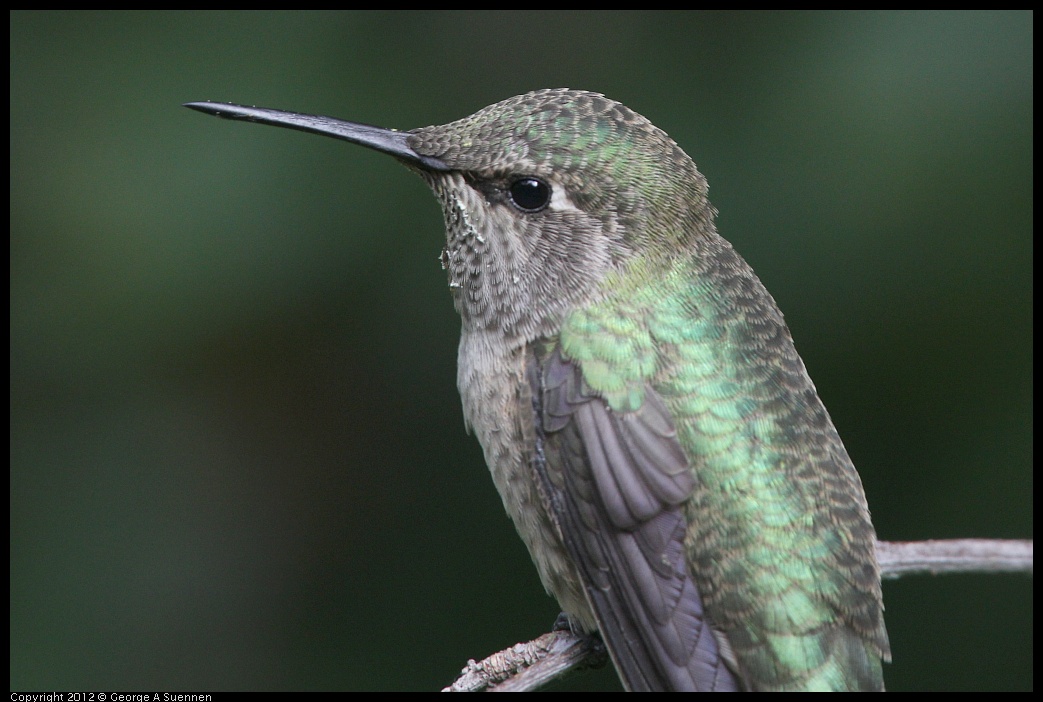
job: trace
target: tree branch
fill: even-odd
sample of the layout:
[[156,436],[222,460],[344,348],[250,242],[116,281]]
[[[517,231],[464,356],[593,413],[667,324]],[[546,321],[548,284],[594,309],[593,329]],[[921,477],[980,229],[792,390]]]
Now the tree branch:
[[609,658],[600,637],[575,634],[567,630],[555,630],[529,642],[521,643],[478,662],[470,660],[459,678],[442,692],[471,692],[482,691],[511,692],[535,690],[572,670],[587,667],[601,667]]
[[[453,692],[474,691],[528,691],[536,689],[574,669],[604,665],[609,658],[597,635],[578,635],[568,631],[555,631],[543,635],[532,641],[518,644],[478,662],[470,660],[459,678],[443,691]],[[1033,572],[1033,541],[1027,540],[955,539],[912,542],[877,542],[877,556],[882,578],[893,579],[913,574]]]
[[882,577],[892,579],[911,574],[982,573],[1013,572],[1033,572],[1033,540],[956,539],[952,540],[933,540],[914,542],[877,542],[877,557],[880,565]]

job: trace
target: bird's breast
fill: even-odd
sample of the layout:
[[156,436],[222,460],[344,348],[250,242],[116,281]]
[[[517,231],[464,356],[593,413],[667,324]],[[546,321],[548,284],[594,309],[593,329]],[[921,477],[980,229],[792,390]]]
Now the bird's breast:
[[555,597],[563,610],[589,631],[595,628],[594,620],[581,585],[580,577],[569,560],[557,529],[545,506],[533,469],[536,440],[531,390],[526,375],[527,345],[507,345],[501,336],[480,332],[465,332],[461,338],[458,361],[458,384],[466,422],[481,444],[495,485],[509,515],[528,549],[548,593]]

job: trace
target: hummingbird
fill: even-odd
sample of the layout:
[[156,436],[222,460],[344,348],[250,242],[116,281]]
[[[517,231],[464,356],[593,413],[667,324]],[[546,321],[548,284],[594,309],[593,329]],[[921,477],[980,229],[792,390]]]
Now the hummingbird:
[[599,93],[549,88],[510,98],[449,124],[399,131],[315,115],[211,102],[188,103],[184,106],[216,116],[301,130],[352,142],[391,155],[425,180],[441,204],[447,235],[441,257],[453,303],[462,320],[457,379],[466,426],[477,438],[504,505],[531,555],[545,586],[578,632],[599,633],[627,690],[883,690],[882,661],[890,661],[873,527],[860,478],[799,354],[778,305],[746,262],[717,231],[706,179],[686,152],[646,118]]

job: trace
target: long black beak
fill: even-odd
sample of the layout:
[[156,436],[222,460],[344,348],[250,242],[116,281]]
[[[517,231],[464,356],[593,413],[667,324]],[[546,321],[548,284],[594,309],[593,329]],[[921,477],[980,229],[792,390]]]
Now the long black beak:
[[247,121],[299,130],[344,140],[389,154],[409,164],[414,164],[433,171],[451,170],[441,159],[416,153],[407,143],[409,133],[322,116],[310,115],[278,110],[212,102],[192,102],[183,104],[188,108],[227,119]]

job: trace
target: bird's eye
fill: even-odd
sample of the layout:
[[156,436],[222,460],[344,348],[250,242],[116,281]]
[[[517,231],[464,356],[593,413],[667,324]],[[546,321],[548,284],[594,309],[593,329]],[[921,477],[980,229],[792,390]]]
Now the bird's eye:
[[547,183],[535,177],[525,176],[512,181],[508,189],[510,198],[514,205],[526,212],[536,212],[547,206],[551,198],[551,188]]

